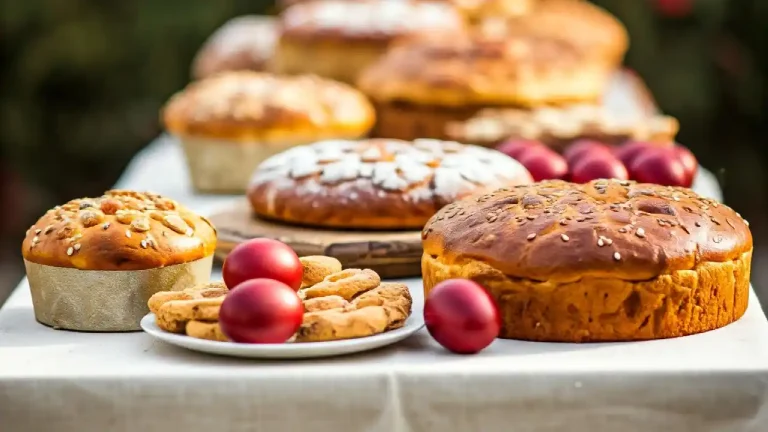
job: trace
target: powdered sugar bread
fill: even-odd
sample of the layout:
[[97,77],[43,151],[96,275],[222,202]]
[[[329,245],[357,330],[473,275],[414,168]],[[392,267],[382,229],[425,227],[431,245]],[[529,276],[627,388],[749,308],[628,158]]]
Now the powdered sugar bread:
[[247,193],[255,214],[264,218],[305,225],[345,228],[374,229],[419,229],[440,208],[457,199],[507,186],[531,183],[531,177],[525,168],[513,159],[494,150],[452,142],[422,139],[411,142],[389,139],[356,140],[332,140],[294,148],[263,161],[253,176]]
[[464,19],[456,9],[444,2],[399,0],[357,0],[353,1],[320,0],[294,5],[283,12],[280,17],[282,33],[271,66],[272,70],[279,73],[312,73],[353,84],[361,71],[379,58],[395,40],[419,34],[465,31]]

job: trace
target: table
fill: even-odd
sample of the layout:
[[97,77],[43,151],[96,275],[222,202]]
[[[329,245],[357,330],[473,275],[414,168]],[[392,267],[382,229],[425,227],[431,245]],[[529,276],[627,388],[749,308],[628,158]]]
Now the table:
[[[456,356],[443,351],[424,330],[399,345],[347,357],[300,361],[252,361],[209,356],[166,345],[142,333],[100,334],[57,331],[35,323],[26,282],[22,281],[0,313],[0,431],[169,431],[353,431],[623,431],[762,431],[768,429],[768,323],[753,292],[747,313],[741,320],[720,330],[679,339],[643,342],[575,345],[498,340],[478,356]],[[156,190],[205,213],[227,204],[233,197],[201,197],[191,194],[179,148],[167,139],[159,139],[138,156],[116,186]],[[706,171],[697,181],[713,198],[721,198],[713,178]],[[412,279],[407,281],[414,292],[420,292],[420,281]]]

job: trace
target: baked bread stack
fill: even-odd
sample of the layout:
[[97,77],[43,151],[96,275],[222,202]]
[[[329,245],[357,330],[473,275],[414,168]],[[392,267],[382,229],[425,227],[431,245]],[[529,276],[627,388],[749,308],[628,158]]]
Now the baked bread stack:
[[515,160],[499,152],[485,148],[435,140],[417,140],[410,142],[388,139],[373,139],[356,141],[338,140],[325,141],[288,150],[263,162],[253,175],[248,191],[248,197],[255,214],[262,218],[288,223],[328,228],[409,230],[420,230],[430,217],[443,206],[466,196],[488,192],[498,188],[530,183],[532,180],[527,170]]
[[425,227],[422,234],[424,250],[422,265],[425,291],[429,292],[439,282],[453,278],[473,279],[488,289],[499,305],[503,323],[501,337],[528,340],[569,342],[642,340],[683,336],[719,328],[739,319],[747,309],[752,251],[752,237],[746,221],[730,208],[686,189],[611,180],[599,180],[581,185],[554,180],[498,191],[452,204],[439,211]]
[[586,2],[571,0],[543,0],[519,5],[510,17],[480,20],[474,29],[463,34],[433,35],[411,38],[395,45],[386,55],[363,72],[358,82],[359,88],[373,100],[379,120],[373,132],[374,136],[407,139],[421,137],[448,138],[447,124],[467,120],[485,108],[510,108],[527,109],[545,106],[566,106],[570,104],[598,104],[606,90],[611,77],[620,63],[627,46],[626,31],[616,19]]
[[360,72],[381,57],[394,41],[419,34],[449,33],[453,34],[464,30],[464,20],[458,12],[448,4],[435,1],[417,0],[319,0],[296,4],[287,8],[279,17],[281,32],[278,45],[270,66],[272,72],[286,74],[315,74],[351,84],[355,83]]
[[148,312],[146,302],[155,292],[176,289],[209,281],[217,232],[209,222],[174,201],[155,194],[113,189],[100,197],[76,199],[50,210],[27,231],[22,248],[36,319],[42,323],[57,328],[86,331],[120,331],[139,330],[139,320]]
[[219,193],[242,193],[247,186],[249,177],[261,161],[291,147],[329,138],[355,138],[365,135],[374,122],[375,113],[367,99],[355,89],[344,84],[314,76],[301,76],[283,77],[260,72],[241,71],[223,73],[191,84],[168,102],[162,114],[166,129],[180,140],[184,149],[193,185],[197,191]]

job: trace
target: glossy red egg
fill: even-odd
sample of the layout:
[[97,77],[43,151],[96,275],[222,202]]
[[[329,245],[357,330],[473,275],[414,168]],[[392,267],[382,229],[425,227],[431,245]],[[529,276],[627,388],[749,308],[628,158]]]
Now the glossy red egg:
[[652,143],[640,141],[631,141],[614,149],[615,156],[628,168],[629,168],[638,156],[647,151],[658,147]]
[[424,309],[424,317],[427,329],[432,337],[441,345],[447,349],[456,353],[467,354],[477,353],[487,347],[498,337],[501,327],[501,318],[495,301],[485,289],[474,281],[463,279],[454,279],[441,282],[431,289],[426,299]]
[[610,154],[611,150],[608,146],[603,143],[597,141],[584,139],[576,141],[567,147],[563,153],[563,156],[571,167],[573,166],[582,159],[596,153],[603,154],[605,153]]
[[698,169],[698,162],[696,158],[693,154],[689,149],[681,145],[677,145],[672,148],[674,152],[683,165],[686,172],[687,178],[686,186],[689,187],[692,185]]
[[541,147],[530,150],[522,154],[518,160],[530,173],[534,181],[538,181],[554,179],[565,179],[568,173],[568,165],[566,161],[562,156],[547,148],[541,145]]
[[610,153],[605,153],[594,153],[584,157],[575,163],[571,170],[570,177],[570,181],[577,183],[585,183],[597,179],[615,179],[626,180],[630,178],[627,169],[621,161]]
[[532,148],[543,147],[541,142],[534,140],[510,139],[497,146],[495,149],[515,159],[517,159]]
[[667,186],[677,186],[688,187],[689,179],[683,164],[673,150],[669,148],[656,148],[644,152],[636,158],[630,167],[629,172],[632,179],[642,183],[652,183]]
[[252,279],[239,284],[229,292],[221,306],[219,320],[222,331],[228,338],[235,342],[246,343],[284,343],[296,333],[302,322],[304,311],[302,301],[291,287],[279,281],[268,279]]
[[287,285],[295,290],[299,290],[302,281],[303,267],[297,255],[290,247],[283,243],[272,239],[260,238],[250,240],[240,244],[231,251],[226,258],[222,270],[223,278],[226,285],[231,288],[251,279],[265,278],[279,281]]

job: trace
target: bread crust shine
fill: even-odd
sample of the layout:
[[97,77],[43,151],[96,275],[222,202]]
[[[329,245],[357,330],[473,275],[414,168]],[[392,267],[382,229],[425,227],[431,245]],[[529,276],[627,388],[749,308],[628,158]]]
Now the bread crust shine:
[[50,210],[28,230],[22,245],[22,256],[29,262],[48,266],[72,268],[83,270],[143,270],[163,267],[195,261],[212,255],[216,245],[216,231],[207,219],[194,213],[172,200],[153,193],[122,190],[110,190],[100,197],[76,199]]
[[413,38],[396,45],[383,57],[364,72],[358,81],[358,87],[376,102],[406,102],[415,104],[457,107],[469,106],[535,106],[543,104],[562,104],[581,101],[594,103],[603,95],[614,66],[591,60],[585,53],[566,41],[535,35],[520,35],[498,37],[472,33],[452,36],[438,35]]
[[752,247],[752,237],[746,222],[733,210],[713,200],[702,198],[687,189],[619,181],[598,180],[584,185],[553,181],[504,190],[449,205],[434,216],[423,230],[424,254],[422,264],[426,292],[443,280],[454,278],[473,279],[486,287],[497,300],[503,317],[502,337],[523,339],[572,342],[650,339],[685,335],[718,328],[740,318],[747,308]]

